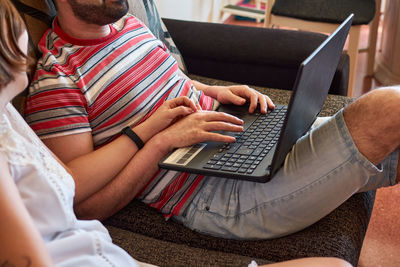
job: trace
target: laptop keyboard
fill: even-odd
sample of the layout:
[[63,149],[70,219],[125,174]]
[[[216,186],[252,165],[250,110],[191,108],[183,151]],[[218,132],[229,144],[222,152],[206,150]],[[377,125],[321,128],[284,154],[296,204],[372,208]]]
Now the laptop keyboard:
[[284,106],[280,106],[264,115],[260,114],[256,120],[243,132],[233,134],[237,142],[224,144],[203,167],[206,169],[218,170],[244,174],[252,174],[257,167],[276,143],[278,140],[281,128],[288,108]]

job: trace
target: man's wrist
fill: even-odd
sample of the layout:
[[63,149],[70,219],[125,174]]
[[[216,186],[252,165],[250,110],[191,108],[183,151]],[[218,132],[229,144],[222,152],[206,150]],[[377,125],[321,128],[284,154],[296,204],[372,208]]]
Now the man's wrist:
[[192,81],[193,84],[197,90],[201,91],[206,95],[215,99],[217,99],[218,90],[216,90],[218,86],[207,85],[196,81]]
[[170,144],[168,136],[162,132],[161,132],[152,137],[148,143],[150,144],[163,156],[172,151],[174,147],[171,145]]

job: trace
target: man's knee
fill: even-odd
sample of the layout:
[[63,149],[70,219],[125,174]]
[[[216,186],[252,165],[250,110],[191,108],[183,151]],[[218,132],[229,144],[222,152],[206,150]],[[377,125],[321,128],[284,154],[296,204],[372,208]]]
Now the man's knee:
[[346,123],[357,123],[359,126],[368,123],[368,125],[373,126],[370,123],[376,124],[377,123],[381,124],[386,122],[392,125],[398,123],[400,124],[400,86],[398,87],[388,87],[374,90],[362,96],[354,102],[344,109],[344,115]]
[[374,90],[362,96],[353,103],[347,107],[347,110],[355,109],[357,111],[375,111],[373,114],[380,114],[376,112],[382,110],[389,111],[389,108],[392,109],[400,110],[399,106],[400,100],[400,86],[396,87],[387,87],[379,89]]
[[[388,103],[397,107],[399,106],[400,96],[400,85],[398,86],[386,87],[374,90],[368,93],[363,96],[368,97],[376,101],[378,101],[378,105],[381,101],[384,101]],[[362,98],[361,96],[360,99]]]
[[[356,145],[363,154],[373,162],[377,163],[399,146],[400,140],[400,87],[386,87],[388,88],[376,89],[364,95],[345,108],[344,113],[344,119]],[[377,149],[374,153],[373,149]]]

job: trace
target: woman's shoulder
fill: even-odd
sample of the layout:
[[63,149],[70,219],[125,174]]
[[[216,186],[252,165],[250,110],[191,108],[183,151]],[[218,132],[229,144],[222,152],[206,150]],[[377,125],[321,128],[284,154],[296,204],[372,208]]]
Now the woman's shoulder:
[[2,180],[6,178],[7,176],[11,176],[9,166],[9,159],[7,151],[7,147],[1,142],[0,143],[0,180]]

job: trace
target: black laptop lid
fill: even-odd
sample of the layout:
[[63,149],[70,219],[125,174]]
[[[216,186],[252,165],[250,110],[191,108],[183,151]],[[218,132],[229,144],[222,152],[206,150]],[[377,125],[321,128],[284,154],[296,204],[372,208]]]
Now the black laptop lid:
[[308,131],[318,115],[326,98],[344,47],[345,42],[352,23],[353,13],[305,60],[304,60],[300,66],[294,86],[284,124],[280,136],[271,166],[270,175],[274,175],[282,165],[286,156],[298,139]]

